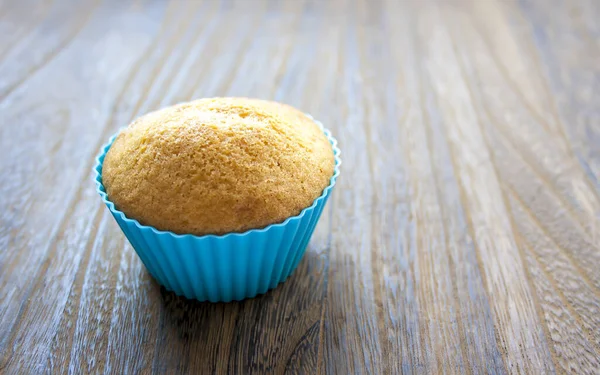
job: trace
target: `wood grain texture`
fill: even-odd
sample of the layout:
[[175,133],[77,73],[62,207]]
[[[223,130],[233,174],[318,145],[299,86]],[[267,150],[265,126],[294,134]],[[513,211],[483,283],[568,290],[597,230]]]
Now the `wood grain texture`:
[[[0,374],[274,373],[383,374],[411,373],[510,374],[598,373],[600,366],[600,28],[600,2],[593,0],[290,0],[122,1],[0,0],[0,229]],[[289,103],[321,119],[340,141],[344,160],[343,173],[296,273],[286,283],[258,298],[230,304],[198,303],[172,295],[154,282],[96,195],[90,176],[94,156],[110,135],[139,115],[170,104],[201,97],[227,95],[261,97]]]

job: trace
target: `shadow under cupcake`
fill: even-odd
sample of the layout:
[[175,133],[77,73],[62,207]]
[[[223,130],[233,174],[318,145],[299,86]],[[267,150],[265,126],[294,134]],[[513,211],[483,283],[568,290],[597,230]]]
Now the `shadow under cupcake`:
[[170,107],[142,116],[112,138],[103,148],[95,166],[97,190],[120,227],[153,277],[169,290],[188,298],[212,302],[238,300],[262,294],[287,279],[297,266],[303,255],[337,178],[341,161],[336,139],[319,122],[289,106],[273,102],[242,98],[216,98],[199,100]]

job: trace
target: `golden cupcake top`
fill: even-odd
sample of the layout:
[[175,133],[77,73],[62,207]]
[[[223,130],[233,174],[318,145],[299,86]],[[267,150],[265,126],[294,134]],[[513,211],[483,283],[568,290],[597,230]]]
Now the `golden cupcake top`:
[[232,232],[240,232],[281,222],[311,205],[328,185],[334,170],[334,154],[327,138],[317,124],[301,112],[287,105],[262,100],[242,98],[214,98],[198,100],[165,108],[138,118],[119,134],[110,148],[103,163],[102,180],[110,200],[129,217],[147,225],[181,234],[222,234]]

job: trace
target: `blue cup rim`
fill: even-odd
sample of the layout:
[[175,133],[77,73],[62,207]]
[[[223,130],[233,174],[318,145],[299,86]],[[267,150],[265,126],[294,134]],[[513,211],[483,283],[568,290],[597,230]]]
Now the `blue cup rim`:
[[341,151],[337,145],[337,141],[328,129],[326,129],[320,121],[316,120],[310,115],[305,115],[315,122],[324,133],[328,139],[333,149],[335,163],[334,167],[334,171],[329,184],[323,191],[321,195],[315,199],[311,205],[305,208],[297,215],[289,217],[282,222],[268,225],[262,228],[251,229],[243,232],[233,232],[220,235],[210,234],[199,236],[191,234],[178,234],[171,231],[163,231],[147,225],[142,224],[135,219],[127,217],[124,212],[118,210],[113,202],[109,200],[102,181],[102,170],[105,157],[112,144],[122,129],[116,132],[102,148],[95,160],[94,170],[95,174],[94,178],[96,185],[96,190],[105,204],[113,214],[119,215],[124,222],[135,225],[139,229],[143,231],[151,231],[158,235],[169,235],[176,238],[215,239],[224,239],[234,237],[243,237],[258,233],[264,233],[272,229],[283,227],[293,221],[298,221],[309,211],[313,210],[322,200],[326,199],[335,184],[340,172],[340,166],[342,162],[340,157]]

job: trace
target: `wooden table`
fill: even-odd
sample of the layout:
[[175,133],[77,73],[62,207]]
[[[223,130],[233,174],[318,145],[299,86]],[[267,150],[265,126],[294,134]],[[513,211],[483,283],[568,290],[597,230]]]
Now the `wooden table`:
[[[371,0],[87,1],[2,1],[0,10],[0,374],[277,373],[385,374],[414,373],[502,374],[507,373],[600,373],[600,0],[459,1],[455,0]],[[340,140],[344,162],[342,176],[298,270],[285,284],[259,298],[228,304],[197,303],[174,296],[154,283],[96,194],[92,178],[93,158],[112,133],[142,113],[191,98],[234,95],[267,98],[289,103],[320,118]]]

